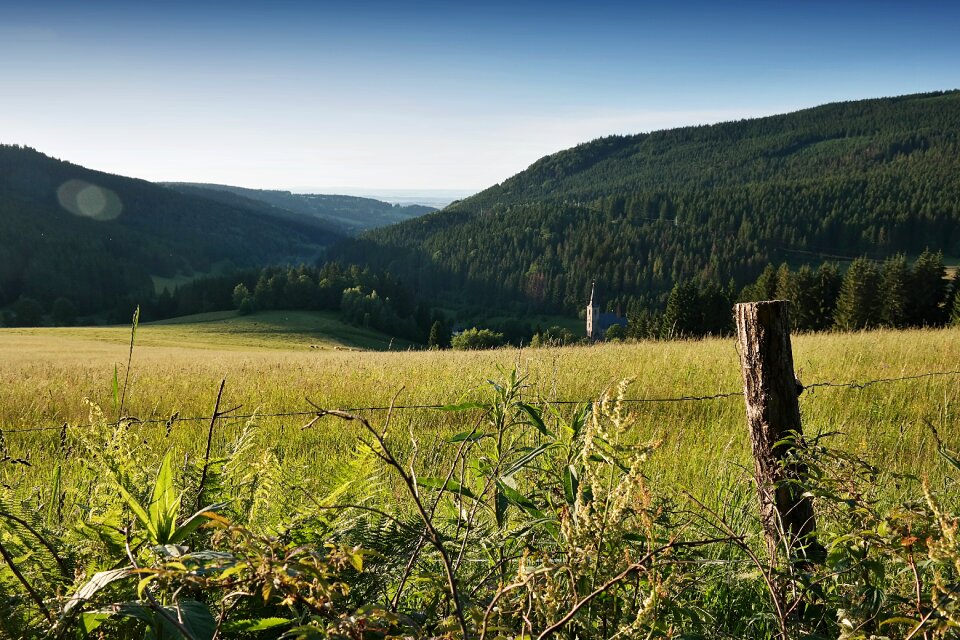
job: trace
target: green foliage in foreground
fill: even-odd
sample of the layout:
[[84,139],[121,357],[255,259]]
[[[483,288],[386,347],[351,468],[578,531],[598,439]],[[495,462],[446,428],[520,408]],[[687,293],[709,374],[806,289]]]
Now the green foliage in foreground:
[[[82,484],[65,488],[58,468],[52,488],[17,501],[6,486],[0,487],[0,630],[10,638],[374,638],[389,637],[508,638],[552,637],[739,638],[793,637],[820,638],[951,637],[960,608],[955,586],[960,578],[960,526],[954,494],[936,495],[928,484],[877,467],[849,453],[828,448],[825,436],[796,442],[819,516],[819,541],[827,551],[820,563],[785,555],[766,558],[751,491],[745,486],[717,486],[722,508],[712,507],[682,488],[662,485],[648,475],[652,460],[665,454],[656,440],[635,439],[635,417],[622,402],[626,387],[567,413],[542,408],[523,378],[513,373],[491,382],[482,401],[447,407],[444,413],[470,413],[472,427],[448,437],[436,452],[422,452],[410,435],[347,413],[318,411],[316,421],[344,420],[359,427],[352,457],[321,470],[340,479],[319,493],[304,484],[303,471],[286,462],[283,443],[266,438],[253,420],[229,442],[223,455],[174,461],[168,449],[155,472],[140,462],[157,457],[127,419],[112,423],[93,405],[88,425],[63,428],[58,445],[62,456],[79,460],[88,471]],[[891,503],[880,498],[890,482],[907,486],[906,499]],[[64,514],[62,492],[83,494],[83,507]],[[958,455],[940,445],[940,456],[960,474]],[[431,456],[427,471],[416,459]]]

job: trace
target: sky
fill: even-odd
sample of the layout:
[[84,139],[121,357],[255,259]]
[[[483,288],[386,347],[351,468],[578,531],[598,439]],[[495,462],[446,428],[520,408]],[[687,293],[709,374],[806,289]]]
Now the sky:
[[243,2],[56,2],[5,0],[0,4],[0,143],[21,144],[91,168],[157,181],[186,181],[325,192],[448,190],[472,192],[502,181],[544,156],[598,137],[781,113],[834,101],[960,88],[960,3],[800,1],[666,3],[622,2],[364,2]]

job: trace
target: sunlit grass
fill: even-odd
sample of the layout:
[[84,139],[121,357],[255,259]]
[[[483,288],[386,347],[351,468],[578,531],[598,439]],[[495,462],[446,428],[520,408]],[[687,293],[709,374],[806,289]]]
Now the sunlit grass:
[[[742,383],[733,339],[485,352],[385,352],[334,350],[348,335],[324,341],[316,334],[325,318],[280,313],[246,318],[208,316],[203,323],[146,325],[139,329],[123,414],[146,418],[209,416],[220,379],[227,378],[222,407],[243,406],[237,413],[309,411],[308,398],[320,406],[353,408],[390,405],[445,404],[483,397],[486,381],[517,365],[528,377],[530,398],[588,401],[622,378],[633,378],[630,398],[669,398],[739,391]],[[9,456],[29,459],[31,466],[0,464],[0,479],[26,495],[42,486],[58,463],[69,478],[73,462],[59,450],[60,432],[14,433],[13,428],[86,423],[88,398],[115,417],[112,383],[115,366],[123,381],[130,330],[120,328],[0,330],[0,375],[5,382],[0,401],[0,420]],[[821,388],[805,393],[800,400],[806,433],[837,432],[833,444],[861,453],[892,470],[930,476],[934,483],[946,482],[928,426],[935,425],[949,445],[960,446],[955,406],[960,388],[960,375],[875,385],[864,390]],[[710,493],[721,479],[745,478],[752,471],[742,397],[694,402],[653,402],[634,405],[639,418],[633,439],[662,438],[662,450],[650,467],[657,480]],[[960,331],[952,329],[795,336],[795,363],[803,382],[849,382],[956,369],[960,360]],[[346,425],[327,418],[302,431],[309,417],[258,418],[290,466],[305,475],[322,476],[324,466],[348,454],[359,435]],[[442,437],[471,427],[477,415],[421,409],[395,412],[390,432],[405,448],[411,436],[419,440],[422,464],[429,465]],[[135,426],[153,456],[171,446],[181,455],[200,455],[207,422],[174,422],[169,439],[162,423]],[[243,424],[227,418],[218,426],[213,443],[221,451]],[[375,423],[384,421],[386,412],[368,412]]]

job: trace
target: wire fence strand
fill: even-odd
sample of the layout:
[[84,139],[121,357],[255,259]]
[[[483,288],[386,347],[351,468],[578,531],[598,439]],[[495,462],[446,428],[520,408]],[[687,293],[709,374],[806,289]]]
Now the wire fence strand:
[[[930,372],[862,381],[840,382],[825,381],[803,385],[803,389],[808,391],[819,388],[836,388],[856,390],[862,390],[875,385],[928,378],[960,375],[960,370]],[[239,420],[261,419],[265,418],[316,417],[323,414],[316,409],[265,413],[261,412],[235,414],[231,412],[241,409],[241,405],[216,413],[216,419]],[[623,399],[626,404],[701,402],[744,396],[742,391],[733,391],[706,395],[687,395],[683,396]],[[124,416],[118,420],[106,423],[107,426],[117,426],[123,423],[140,425],[155,424],[162,424],[170,426],[178,422],[210,422],[212,415],[180,417],[177,413],[167,417],[148,418],[142,419],[135,416]],[[432,404],[384,405],[352,407],[336,407],[337,410],[356,413],[371,412],[426,410],[441,410],[453,408],[457,405],[436,403]],[[29,433],[51,431],[61,431],[68,428],[85,428],[93,425],[72,425],[65,422],[57,425],[16,428],[0,428],[0,434]],[[533,401],[529,404],[561,406],[590,404],[593,400],[566,399],[549,401],[545,400]]]

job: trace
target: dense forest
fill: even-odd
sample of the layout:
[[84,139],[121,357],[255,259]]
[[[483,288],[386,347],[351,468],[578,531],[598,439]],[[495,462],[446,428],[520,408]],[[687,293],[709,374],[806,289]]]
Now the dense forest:
[[164,183],[169,187],[180,192],[204,197],[237,206],[253,206],[259,209],[266,205],[274,208],[278,215],[287,215],[291,212],[300,215],[318,218],[335,227],[344,234],[353,235],[359,232],[400,222],[435,211],[435,208],[421,205],[393,205],[376,199],[343,195],[299,194],[286,191],[253,189],[223,185],[192,183]]
[[424,295],[451,305],[475,304],[515,310],[572,313],[582,308],[594,280],[606,307],[663,309],[675,284],[688,280],[749,283],[770,263],[798,264],[826,259],[885,258],[901,253],[916,256],[926,249],[942,252],[950,260],[960,252],[960,91],[833,104],[774,117],[600,139],[542,159],[523,172],[443,211],[367,233],[332,250],[334,258],[390,270]]
[[[346,239],[343,232],[419,214],[427,208],[393,206],[367,199],[185,184],[168,187],[88,170],[21,147],[0,145],[0,306],[7,324],[40,317],[59,324],[92,314],[122,321],[138,303],[153,317],[209,310],[235,307],[231,297],[236,284],[246,284],[253,300],[263,266],[307,263],[318,288],[327,259],[364,274],[389,274],[415,306],[446,308],[450,317],[487,315],[512,319],[507,326],[492,327],[516,343],[539,333],[529,320],[534,314],[578,314],[594,281],[605,310],[628,310],[636,337],[664,334],[663,319],[677,295],[698,288],[695,298],[712,317],[689,329],[668,329],[689,334],[716,332],[729,317],[718,309],[741,297],[741,288],[782,262],[795,273],[805,263],[910,260],[929,250],[951,264],[960,254],[960,91],[835,104],[774,117],[600,139],[542,159],[522,173],[445,209]],[[380,284],[354,279],[333,294],[339,311],[344,290],[360,287],[359,322],[388,327],[393,334],[424,341],[436,317],[424,312],[418,318]],[[207,282],[184,286],[193,276],[214,273],[233,283],[213,296]],[[372,310],[371,295],[391,298],[391,315]],[[167,278],[179,285],[157,296],[156,277]],[[900,324],[873,317],[849,325]],[[810,328],[839,327],[831,317]],[[945,293],[940,302],[945,315],[951,302]]]
[[24,297],[39,302],[46,311],[62,298],[80,314],[100,313],[123,308],[122,317],[128,317],[133,304],[154,294],[153,276],[174,277],[209,272],[216,264],[238,267],[316,259],[326,247],[343,236],[323,221],[305,216],[275,216],[266,207],[261,211],[222,204],[208,199],[181,194],[149,182],[102,173],[51,158],[26,147],[0,146],[0,291],[0,309]]
[[732,305],[737,302],[783,299],[792,301],[790,315],[794,330],[803,332],[833,330],[845,331],[876,328],[934,327],[952,323],[960,326],[960,294],[956,282],[946,278],[942,254],[925,251],[912,263],[901,253],[880,262],[864,257],[855,259],[843,270],[834,262],[824,262],[816,269],[807,263],[794,270],[789,264],[767,265],[756,280],[739,290],[732,280],[726,286],[716,281],[683,280],[676,283],[668,295],[664,311],[650,310],[636,303],[627,311],[628,323],[627,328],[608,331],[607,338],[651,339],[730,334],[733,330]]

